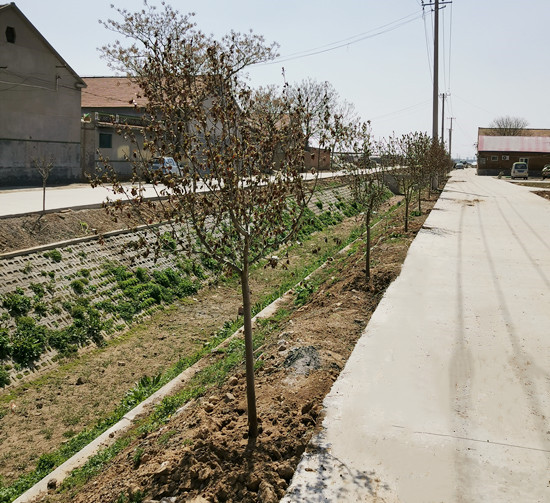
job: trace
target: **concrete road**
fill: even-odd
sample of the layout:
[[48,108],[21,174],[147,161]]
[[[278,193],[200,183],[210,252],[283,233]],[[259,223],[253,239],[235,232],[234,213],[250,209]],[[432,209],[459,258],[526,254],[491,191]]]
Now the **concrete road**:
[[550,202],[530,193],[531,189],[488,177],[478,177],[472,169],[454,172],[440,199],[410,249],[400,276],[389,288],[325,402],[326,415],[321,433],[301,460],[284,502],[401,502],[405,503],[550,502]]
[[[46,188],[46,211],[70,208],[99,207],[108,197],[111,201],[118,198],[108,186],[92,188],[89,184],[73,184],[68,186],[50,187]],[[43,205],[43,188],[0,188],[0,216],[13,216],[42,211]],[[160,192],[164,187],[160,185],[156,187],[150,184],[144,184],[145,191],[144,198],[156,198],[160,196]],[[320,179],[343,175],[343,172],[321,172],[317,175]],[[310,180],[315,177],[310,174],[304,174],[305,179]],[[197,191],[205,190],[203,185],[199,184]]]

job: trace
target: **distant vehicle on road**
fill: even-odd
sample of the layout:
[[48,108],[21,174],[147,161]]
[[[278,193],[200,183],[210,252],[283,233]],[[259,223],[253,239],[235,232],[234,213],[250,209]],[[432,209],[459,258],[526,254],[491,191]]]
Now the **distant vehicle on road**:
[[156,157],[151,160],[150,164],[150,168],[152,171],[161,170],[163,175],[171,174],[174,175],[179,175],[179,168],[173,157]]
[[454,169],[464,169],[465,165],[461,162],[455,164]]
[[511,175],[511,179],[520,178],[528,179],[528,167],[527,163],[523,162],[516,162],[512,164]]
[[550,178],[550,164],[547,164],[543,167],[542,172],[542,179]]

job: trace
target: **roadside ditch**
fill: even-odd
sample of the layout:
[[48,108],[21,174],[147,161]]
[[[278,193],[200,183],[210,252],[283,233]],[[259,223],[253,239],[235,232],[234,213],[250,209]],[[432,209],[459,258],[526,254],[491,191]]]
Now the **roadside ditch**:
[[[37,462],[34,478],[58,464],[95,437],[101,429],[105,430],[115,419],[112,412],[121,415],[170,378],[211,350],[214,344],[226,337],[240,323],[235,317],[240,301],[230,278],[207,290],[201,289],[171,305],[160,304],[140,318],[144,323],[123,332],[115,338],[105,340],[98,348],[93,344],[76,358],[76,352],[49,354],[36,367],[24,369],[18,383],[4,390],[0,396],[1,414],[0,444],[2,448],[0,463],[2,486],[7,487],[20,479],[19,490],[31,482],[24,474]],[[299,247],[301,258],[290,258],[286,269],[258,268],[253,287],[257,310],[277,296],[342,246],[356,223],[345,220],[345,213],[354,213],[346,202],[346,189],[340,187],[322,191],[312,203],[312,211],[324,227],[335,223],[318,243],[315,238]],[[51,279],[49,272],[60,272],[55,288],[71,298],[78,297],[71,284],[82,269],[90,270],[87,293],[95,294],[94,287],[100,279],[93,274],[94,260],[110,260],[104,248],[88,253],[83,247],[97,246],[92,242],[68,243],[52,249],[59,251],[63,260],[56,262],[42,248],[22,257],[11,257],[2,263],[2,273],[6,273],[5,266],[22,281],[7,286],[23,289],[24,295],[31,298],[31,304],[40,300],[30,296],[31,284],[40,279],[45,283]],[[51,457],[37,457],[55,445],[61,445],[59,457],[52,463]],[[48,323],[57,328],[61,321],[49,318]],[[160,377],[160,371],[173,365],[172,369]],[[129,390],[121,403],[120,398],[121,390]],[[184,323],[185,319],[192,320],[192,327]],[[120,243],[111,247],[118,252]],[[274,292],[273,284],[279,285]]]

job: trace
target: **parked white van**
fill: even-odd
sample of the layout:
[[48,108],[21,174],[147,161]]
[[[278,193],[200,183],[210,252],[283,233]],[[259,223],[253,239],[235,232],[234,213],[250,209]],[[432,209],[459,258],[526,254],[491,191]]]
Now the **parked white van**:
[[511,179],[519,178],[523,178],[528,179],[528,167],[527,163],[523,162],[516,162],[512,164],[511,173]]

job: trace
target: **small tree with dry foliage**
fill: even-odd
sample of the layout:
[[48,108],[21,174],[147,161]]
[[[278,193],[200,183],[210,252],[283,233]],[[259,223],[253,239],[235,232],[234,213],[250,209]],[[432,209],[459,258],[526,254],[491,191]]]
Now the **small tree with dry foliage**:
[[372,220],[380,206],[386,197],[387,190],[384,184],[382,167],[371,160],[373,149],[372,137],[369,122],[354,125],[349,129],[352,135],[351,143],[353,158],[350,162],[346,164],[345,171],[349,177],[354,201],[362,213],[365,230],[365,243],[366,247],[365,258],[365,273],[367,284],[371,279],[371,236]]
[[404,231],[408,232],[410,205],[414,195],[429,179],[426,166],[428,153],[432,142],[431,138],[426,133],[420,132],[406,133],[399,137],[393,135],[380,144],[381,157],[385,165],[396,167],[394,173],[399,183],[400,190],[404,197],[405,208],[404,223]]
[[[286,89],[252,90],[240,76],[240,71],[248,65],[272,58],[275,54],[275,45],[265,45],[263,38],[253,34],[232,33],[218,41],[205,35],[190,22],[190,16],[183,16],[165,4],[161,12],[144,4],[149,8],[136,13],[118,10],[124,22],[106,21],[106,26],[130,39],[133,43],[126,48],[119,42],[102,50],[113,67],[127,70],[139,85],[148,103],[143,111],[147,126],[138,134],[134,129],[122,127],[120,132],[134,140],[135,150],[131,159],[135,165],[134,184],[129,188],[113,179],[109,171],[96,183],[111,181],[116,193],[125,195],[138,213],[145,208],[144,188],[136,183],[150,156],[173,156],[180,164],[180,174],[151,173],[153,188],[159,196],[164,217],[170,221],[172,239],[178,242],[182,252],[202,255],[214,261],[222,268],[235,272],[240,277],[243,303],[249,438],[258,436],[255,389],[251,299],[249,285],[249,272],[252,265],[295,235],[313,189],[306,187],[300,173],[303,162],[304,135],[301,127],[304,111],[296,100],[290,98]],[[162,237],[158,235],[155,243],[141,242],[159,255],[162,248]],[[138,140],[137,135],[143,135],[143,147]]]

